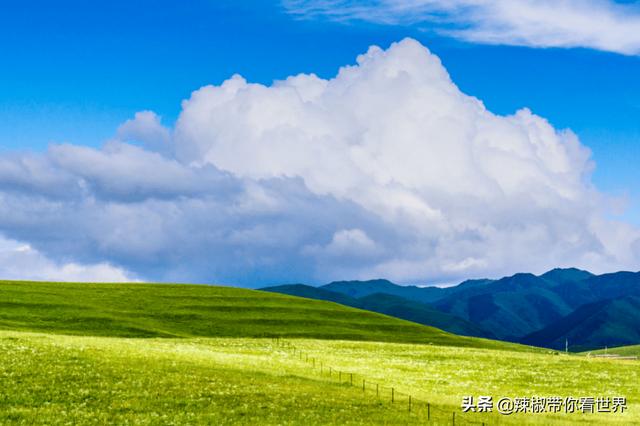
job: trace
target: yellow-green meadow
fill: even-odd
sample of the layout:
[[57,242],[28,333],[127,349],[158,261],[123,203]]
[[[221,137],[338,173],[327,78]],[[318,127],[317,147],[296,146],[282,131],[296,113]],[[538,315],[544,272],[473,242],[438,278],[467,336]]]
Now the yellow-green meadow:
[[[0,337],[0,424],[9,424],[345,424],[425,424],[451,424],[455,412],[457,425],[471,421],[489,424],[567,424],[581,422],[616,424],[640,423],[639,363],[563,354],[516,345],[454,336],[426,327],[329,303],[243,290],[192,286],[125,286],[128,303],[118,298],[118,286],[76,285],[7,283],[0,287],[3,304]],[[483,395],[499,397],[627,397],[626,413],[520,414],[505,416],[499,414],[461,413],[462,398]],[[174,307],[183,303],[209,313],[205,316],[186,319],[186,307],[179,322],[168,313],[165,319],[159,299]],[[268,333],[270,323],[277,331],[266,337],[243,336],[248,316],[263,318],[260,332]],[[232,330],[234,305],[252,308],[236,316],[243,325],[235,336],[216,337],[215,330]],[[124,323],[133,329],[176,334],[179,329],[183,336],[126,336]],[[58,329],[53,315],[46,316],[45,297],[58,315],[74,316],[76,322],[60,317]],[[109,336],[109,322],[95,319],[97,317],[122,318],[116,334]],[[350,335],[343,331],[348,318],[358,325]],[[84,336],[78,324],[83,314],[87,317]],[[327,324],[316,326],[320,336],[313,336],[313,324],[320,324],[325,317]],[[99,290],[113,290],[100,303]],[[336,339],[330,338],[330,327],[336,327]],[[303,325],[306,309],[310,323]],[[391,403],[390,388],[394,388],[394,399]],[[94,310],[85,307],[94,305],[102,308]],[[267,308],[259,315],[261,303]],[[207,337],[201,330],[212,330]]]

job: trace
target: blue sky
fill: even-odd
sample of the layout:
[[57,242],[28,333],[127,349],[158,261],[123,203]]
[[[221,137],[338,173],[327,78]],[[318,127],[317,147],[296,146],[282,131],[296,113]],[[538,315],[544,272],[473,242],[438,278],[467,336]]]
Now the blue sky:
[[[139,111],[152,110],[162,117],[164,124],[172,126],[181,111],[181,102],[202,86],[219,84],[237,72],[251,82],[267,84],[300,73],[314,73],[323,78],[333,77],[341,66],[354,63],[355,57],[373,44],[386,48],[393,42],[409,37],[415,38],[437,55],[461,90],[482,100],[490,111],[506,115],[526,106],[558,128],[571,128],[592,151],[597,167],[592,181],[605,194],[628,197],[629,204],[622,218],[625,222],[640,224],[640,74],[640,56],[622,48],[529,46],[521,42],[490,42],[448,35],[441,27],[400,17],[390,22],[354,17],[337,19],[292,13],[291,2],[204,0],[182,2],[165,0],[90,2],[82,0],[22,0],[4,2],[0,16],[0,144],[4,152],[31,150],[42,153],[51,142],[98,147],[115,135],[117,127]],[[377,2],[361,2],[374,7]]]

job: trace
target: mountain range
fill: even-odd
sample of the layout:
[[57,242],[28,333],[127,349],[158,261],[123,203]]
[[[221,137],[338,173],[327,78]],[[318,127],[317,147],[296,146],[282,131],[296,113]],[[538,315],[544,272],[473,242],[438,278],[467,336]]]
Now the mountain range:
[[521,273],[495,280],[487,279],[469,280],[452,287],[435,287],[401,286],[384,279],[365,281],[337,281],[318,287],[301,284],[267,287],[262,290],[328,301],[381,313],[419,323],[429,325],[457,334],[498,339],[563,350],[567,341],[571,350],[587,350],[610,346],[640,343],[640,273],[622,272],[599,275],[573,268],[552,270],[539,276],[526,273]]

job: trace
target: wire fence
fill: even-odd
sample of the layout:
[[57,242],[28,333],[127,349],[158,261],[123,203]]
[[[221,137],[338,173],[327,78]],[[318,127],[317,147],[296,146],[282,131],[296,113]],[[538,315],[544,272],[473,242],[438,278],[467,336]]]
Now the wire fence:
[[376,397],[379,401],[388,403],[392,407],[403,410],[428,422],[438,422],[438,424],[465,425],[477,425],[482,426],[489,425],[485,420],[481,421],[477,419],[471,420],[469,415],[434,405],[429,402],[416,398],[410,393],[400,391],[398,388],[384,385],[359,374],[335,368],[322,360],[305,352],[290,342],[279,338],[272,338],[273,342],[276,348],[284,350],[298,360],[306,364],[324,379],[340,384],[348,385],[360,390],[367,396]]
[[632,353],[627,353],[624,347],[611,347],[606,346],[602,347],[582,352],[588,357],[603,358],[618,360],[638,360],[639,358],[636,352]]

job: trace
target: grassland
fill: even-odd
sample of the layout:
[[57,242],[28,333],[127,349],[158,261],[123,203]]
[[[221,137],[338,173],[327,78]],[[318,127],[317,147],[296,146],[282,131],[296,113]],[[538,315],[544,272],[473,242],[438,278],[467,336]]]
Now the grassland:
[[628,400],[629,411],[624,415],[606,414],[564,414],[558,415],[528,414],[524,415],[476,417],[488,423],[527,424],[559,424],[579,422],[599,424],[640,424],[640,390],[637,385],[640,381],[640,363],[636,362],[589,358],[575,355],[517,352],[513,351],[366,342],[302,340],[295,344],[311,356],[320,358],[340,369],[350,369],[360,376],[412,393],[413,397],[429,402],[448,411],[459,410],[463,395],[492,395],[496,399],[500,397],[522,397],[541,396],[580,397],[584,396],[603,397],[625,396]]
[[[459,414],[456,424],[467,424],[463,419],[492,424],[640,424],[640,363],[550,353],[479,339],[461,338],[426,327],[331,304],[259,292],[216,287],[186,286],[45,284],[4,283],[0,287],[0,377],[0,424],[268,424],[425,424],[426,411],[421,401],[431,403],[434,424],[451,424],[451,412]],[[466,395],[490,395],[498,397],[549,396],[626,396],[629,410],[624,414],[511,415],[460,415],[460,401]],[[298,352],[273,343],[273,335],[285,336],[282,340],[296,347]],[[413,395],[413,410],[408,412],[407,393]],[[300,351],[314,359],[313,364],[300,359]],[[336,370],[344,371],[342,383],[337,383]],[[346,376],[354,372],[354,386],[349,385]],[[395,388],[395,401],[391,405],[389,388]],[[368,385],[364,393],[360,387],[363,377]],[[380,385],[378,397],[373,391],[374,382]],[[332,366],[333,376],[327,376],[327,367]]]
[[[324,375],[288,350],[275,347],[270,339],[219,338],[187,339],[137,339],[51,335],[0,331],[0,424],[7,424],[416,424],[425,423],[425,406],[417,406],[416,399],[432,402],[432,417],[436,424],[450,424],[450,412],[458,411],[461,397],[470,393],[503,396],[551,395],[626,395],[630,400],[628,414],[589,415],[573,414],[555,416],[523,415],[505,417],[476,415],[465,418],[495,424],[564,424],[578,421],[597,424],[630,424],[638,421],[638,365],[573,356],[530,354],[520,352],[441,347],[426,345],[303,339],[291,340],[298,348],[324,362]],[[357,374],[354,386],[336,382],[336,368]],[[379,399],[371,391],[362,393],[360,386],[362,376],[370,383],[383,383]],[[406,394],[411,392],[414,398],[413,412],[408,413]],[[388,387],[397,389],[395,404],[390,404]],[[335,369],[331,379],[325,370],[329,364]]]
[[362,424],[375,418],[388,422],[401,422],[407,418],[404,411],[386,409],[372,399],[362,395],[349,386],[324,383],[308,376],[310,372],[296,363],[287,364],[274,355],[268,339],[219,339],[199,340],[96,338],[92,337],[36,335],[3,331],[0,335],[0,424],[137,424],[144,425],[167,424],[340,424],[352,422]]
[[196,285],[140,284],[101,284],[14,282],[0,282],[0,329],[18,330],[75,335],[126,337],[302,337],[328,339],[424,343],[470,347],[499,348],[510,348],[514,350],[531,350],[527,347],[484,339],[462,337],[434,328],[367,311],[347,307],[334,303],[307,299],[272,293],[228,287]]
[[605,353],[618,355],[623,356],[640,356],[640,345],[631,345],[629,346],[613,347],[611,348],[594,351],[585,352],[593,355],[598,354],[605,354]]

